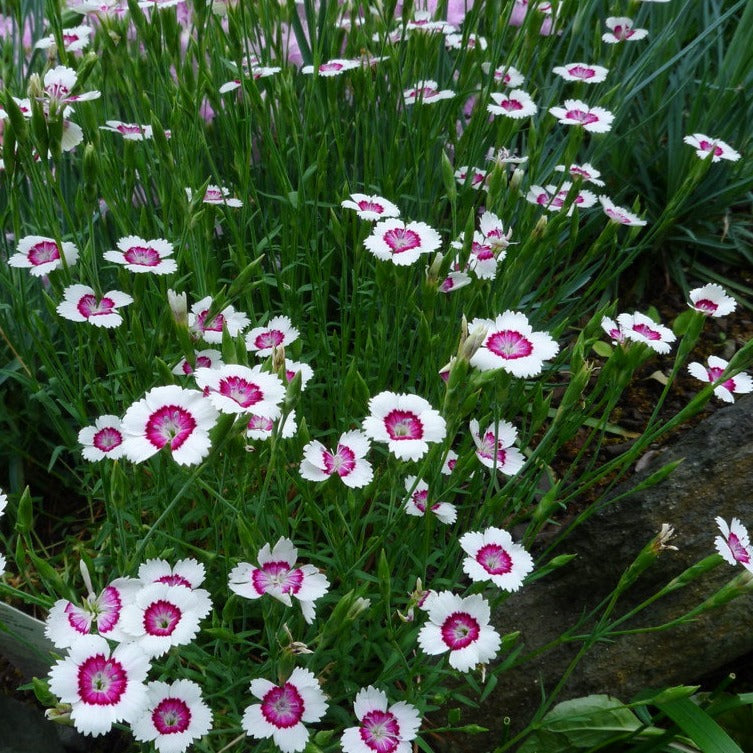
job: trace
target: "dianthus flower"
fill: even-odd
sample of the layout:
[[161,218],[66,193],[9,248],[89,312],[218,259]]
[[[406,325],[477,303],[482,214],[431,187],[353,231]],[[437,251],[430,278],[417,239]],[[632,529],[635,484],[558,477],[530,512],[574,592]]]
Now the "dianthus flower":
[[605,26],[610,30],[602,35],[602,40],[607,43],[612,44],[616,44],[625,41],[637,41],[643,39],[648,36],[648,30],[638,28],[634,28],[632,19],[625,17],[608,17],[605,22]]
[[151,139],[153,136],[153,130],[151,125],[143,125],[132,123],[127,123],[115,120],[108,120],[104,126],[99,126],[100,130],[104,130],[118,133],[122,136],[124,140],[139,141]]
[[173,244],[163,239],[146,240],[137,236],[127,236],[120,239],[116,245],[119,250],[108,250],[102,255],[105,259],[123,266],[128,270],[135,273],[169,274],[177,271],[177,262],[170,257],[173,253]]
[[572,63],[553,68],[553,73],[558,75],[566,81],[571,82],[577,81],[591,84],[603,82],[608,74],[608,69],[598,65],[593,65],[585,63]]
[[97,736],[107,733],[117,721],[131,722],[141,710],[146,701],[146,688],[144,684],[149,667],[149,660],[141,648],[133,643],[122,643],[112,650],[104,637],[93,635],[80,637],[70,648],[67,655],[51,668],[49,678],[49,689],[63,702],[71,705],[70,717],[76,729],[83,734]]
[[668,328],[655,322],[647,316],[635,311],[633,315],[625,313],[618,315],[617,321],[625,338],[639,342],[643,342],[656,352],[665,354],[670,352],[672,343],[676,340],[675,334]]
[[538,108],[534,101],[528,93],[519,89],[514,89],[507,94],[497,93],[491,93],[491,97],[494,103],[487,106],[487,111],[494,115],[502,115],[514,119],[520,119],[532,116],[537,112]]
[[145,584],[152,583],[164,583],[171,586],[183,586],[193,590],[197,589],[203,582],[205,575],[205,566],[193,558],[179,559],[172,567],[165,559],[150,559],[140,565],[137,577]]
[[246,346],[248,351],[254,352],[257,357],[264,358],[272,355],[274,348],[282,346],[286,347],[297,340],[299,336],[299,330],[293,326],[289,316],[277,316],[270,319],[267,325],[251,329],[246,336]]
[[325,481],[331,476],[338,476],[344,484],[350,488],[360,488],[369,484],[373,478],[373,470],[371,464],[364,458],[371,448],[368,438],[360,431],[354,430],[341,434],[335,451],[328,450],[322,443],[315,440],[308,443],[303,449],[303,457],[299,469],[301,476],[305,479],[313,481]]
[[386,693],[371,686],[359,690],[354,702],[354,712],[359,722],[358,726],[345,729],[341,739],[341,747],[345,753],[411,753],[411,743],[416,737],[421,723],[419,711],[412,705],[402,701],[389,705]]
[[286,439],[294,436],[297,430],[297,426],[295,410],[291,410],[290,412],[275,421],[265,417],[253,414],[250,415],[247,426],[246,435],[249,439],[262,440],[271,439],[276,425],[279,438]]
[[693,289],[689,293],[690,301],[689,306],[699,312],[714,318],[726,316],[734,311],[737,305],[735,299],[728,295],[724,289],[719,285],[714,283],[710,283],[702,287]]
[[313,74],[316,69],[318,76],[327,77],[331,77],[338,76],[347,71],[361,66],[361,60],[345,59],[333,59],[318,65],[315,70],[313,65],[306,65],[301,68],[301,73],[306,74]]
[[468,183],[469,187],[476,190],[487,189],[486,181],[488,176],[487,172],[477,167],[462,166],[455,171],[454,176],[457,182],[461,185]]
[[469,332],[480,326],[487,330],[482,344],[471,357],[470,364],[483,371],[501,368],[517,377],[527,378],[538,375],[542,371],[544,361],[553,357],[559,352],[559,346],[549,334],[544,332],[534,332],[524,313],[507,311],[493,319],[474,319],[469,325]]
[[225,328],[231,337],[235,337],[250,324],[247,314],[241,312],[236,312],[233,306],[227,306],[217,313],[210,317],[209,313],[213,305],[212,297],[208,296],[194,304],[187,316],[187,323],[190,330],[198,337],[211,344],[218,344],[222,342],[222,333]]
[[283,753],[301,753],[307,747],[310,733],[303,723],[316,723],[323,717],[327,707],[326,699],[318,681],[311,671],[298,666],[292,672],[287,681],[278,686],[265,679],[259,678],[251,681],[250,691],[261,703],[248,706],[243,715],[241,725],[246,734],[257,739],[266,739],[271,738]]
[[374,256],[383,261],[390,261],[397,266],[405,266],[416,262],[422,254],[431,253],[437,250],[441,243],[441,238],[438,232],[425,223],[413,221],[407,223],[395,217],[378,221],[371,233],[364,241],[364,245]]
[[723,159],[731,161],[736,161],[740,159],[741,155],[728,144],[722,140],[713,138],[700,133],[696,133],[683,138],[684,143],[688,144],[696,149],[696,155],[703,160],[710,156],[712,162],[718,162]]
[[455,97],[456,93],[451,90],[440,90],[436,81],[430,80],[417,81],[412,87],[404,90],[403,95],[404,101],[406,105],[421,104],[430,104],[438,101]]
[[290,539],[280,538],[272,548],[267,542],[258,553],[259,568],[247,562],[240,562],[229,574],[229,587],[234,593],[249,599],[256,599],[268,594],[289,607],[293,605],[291,595],[299,600],[304,618],[308,624],[312,624],[315,616],[315,601],[327,592],[329,583],[325,575],[313,565],[308,564],[297,566],[298,550]]
[[413,394],[401,394],[385,391],[371,398],[369,402],[370,415],[364,419],[363,426],[365,434],[375,441],[386,442],[390,451],[398,458],[404,460],[418,460],[430,450],[428,443],[441,442],[446,436],[446,424],[444,419],[425,399]]
[[600,107],[592,107],[579,100],[567,99],[562,107],[550,107],[549,111],[561,124],[580,126],[590,133],[605,133],[610,130],[614,115],[610,112]]
[[[209,184],[206,189],[201,202],[213,205],[224,205],[228,207],[237,208],[243,206],[243,202],[239,199],[232,197],[228,188]],[[185,191],[189,202],[193,201],[193,194],[192,189],[186,187]]]
[[52,69],[48,70],[44,77],[44,98],[43,103],[46,108],[54,105],[59,108],[79,102],[96,99],[101,96],[100,91],[90,91],[77,94],[71,94],[77,83],[77,75],[76,70],[60,65]]
[[615,205],[609,197],[604,195],[599,195],[599,200],[602,205],[604,212],[609,218],[613,222],[627,226],[632,226],[641,227],[646,225],[647,221],[640,218],[636,215],[625,208]]
[[564,165],[559,165],[555,166],[555,171],[562,172],[567,171],[574,180],[580,179],[585,182],[589,182],[600,187],[605,185],[604,181],[599,179],[602,174],[589,163],[585,163],[582,165],[571,164],[568,168]]
[[66,288],[64,292],[64,300],[55,308],[59,315],[71,321],[78,322],[87,322],[97,327],[113,328],[119,326],[123,320],[122,315],[118,310],[119,308],[133,303],[133,298],[124,292],[112,290],[99,297],[91,287],[79,284],[75,284]]
[[[568,204],[567,200],[572,186],[571,181],[566,181],[559,187],[552,184],[543,187],[535,185],[530,186],[526,199],[530,202],[544,207],[550,211],[560,211]],[[597,196],[588,190],[577,191],[568,205],[567,215],[571,216],[575,208],[589,208],[597,202]]]
[[422,480],[417,480],[417,476],[408,476],[405,480],[405,486],[408,496],[405,501],[404,508],[406,513],[412,516],[421,517],[426,514],[427,508],[444,524],[450,524],[455,522],[457,518],[457,511],[455,506],[449,503],[437,502],[428,507],[427,503],[429,492],[428,484]]
[[715,545],[718,552],[730,565],[742,564],[744,568],[753,573],[753,549],[750,544],[749,536],[747,530],[737,518],[733,518],[729,525],[720,517],[716,517],[715,520],[721,531],[721,535],[716,537]]
[[494,659],[501,645],[501,639],[498,633],[490,624],[490,607],[484,598],[478,594],[463,598],[448,591],[441,591],[426,600],[424,607],[428,614],[428,621],[419,631],[418,642],[423,651],[430,655],[438,655],[449,651],[449,663],[455,669],[462,672],[470,671],[478,664],[485,664]]
[[492,77],[495,82],[500,83],[507,87],[517,88],[523,84],[525,79],[521,72],[516,68],[512,66],[505,66],[499,67],[491,71],[491,65],[487,62],[483,62],[481,68],[487,74],[492,73]]
[[[753,391],[753,378],[745,372],[741,372],[719,384],[713,390],[716,397],[728,403],[734,403],[734,394],[746,394]],[[719,380],[729,365],[727,361],[712,355],[708,357],[707,366],[697,362],[690,363],[687,368],[690,374],[703,382],[712,383]]]
[[172,458],[180,465],[196,465],[209,453],[210,445],[209,432],[216,422],[219,413],[200,391],[169,385],[152,389],[140,400],[130,406],[123,417],[122,425],[124,436],[124,456],[132,462],[142,462],[166,447],[171,451]]
[[28,268],[32,276],[40,277],[47,275],[52,271],[63,267],[63,259],[68,267],[77,261],[79,253],[78,249],[72,242],[62,242],[62,249],[54,239],[42,236],[30,235],[19,240],[16,253],[8,258],[8,264],[13,267],[20,268]]
[[517,436],[517,428],[507,421],[500,421],[489,425],[482,435],[479,431],[479,422],[473,418],[470,422],[470,431],[476,447],[476,456],[483,465],[506,475],[513,475],[519,472],[525,463],[525,459],[521,452],[513,446]]
[[88,462],[96,462],[105,458],[118,459],[123,455],[123,432],[121,419],[114,415],[104,415],[96,418],[94,426],[85,427],[80,430],[78,436],[78,442],[83,446],[82,455]]
[[[74,27],[64,28],[61,33],[63,45],[66,52],[71,52],[83,50],[89,45],[91,36],[93,32],[93,28],[87,25],[82,25]],[[56,45],[56,41],[53,33],[41,38],[34,46],[37,49],[48,49]]]
[[390,217],[399,217],[400,213],[398,208],[395,204],[380,196],[376,195],[368,195],[360,193],[350,194],[350,198],[341,202],[341,207],[355,210],[359,218],[368,221],[376,221],[383,218]]
[[[225,365],[220,351],[215,349],[205,349],[194,352],[194,361],[196,368],[218,368]],[[191,375],[194,371],[187,359],[183,358],[172,370],[172,373],[178,375]]]
[[239,414],[254,414],[264,416],[274,420],[280,416],[281,410],[280,406],[285,396],[285,388],[278,376],[262,370],[261,366],[257,365],[252,368],[235,364],[228,364],[217,368],[197,368],[194,373],[196,383],[216,409],[222,413]]
[[523,583],[524,579],[532,570],[534,565],[532,557],[521,545],[514,543],[510,534],[502,529],[491,527],[483,531],[468,532],[461,537],[459,543],[468,556],[463,560],[463,571],[474,581],[489,581],[505,591],[517,591]]

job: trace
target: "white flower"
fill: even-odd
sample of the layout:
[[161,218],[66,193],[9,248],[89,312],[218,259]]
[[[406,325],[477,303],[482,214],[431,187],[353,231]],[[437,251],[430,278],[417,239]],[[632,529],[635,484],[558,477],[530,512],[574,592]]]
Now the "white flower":
[[747,530],[737,518],[733,518],[729,525],[720,517],[716,517],[715,520],[721,531],[721,536],[716,537],[715,545],[718,552],[730,565],[742,564],[744,568],[753,573],[753,554]]
[[406,105],[419,104],[430,104],[438,101],[455,97],[456,93],[451,90],[440,90],[436,81],[430,80],[417,81],[411,88],[404,90],[403,95],[404,101]]
[[428,621],[419,631],[418,642],[423,651],[430,655],[438,655],[449,651],[449,663],[455,669],[462,672],[470,671],[478,664],[485,664],[494,659],[501,645],[501,639],[498,633],[490,624],[490,607],[482,596],[477,594],[462,598],[447,591],[442,591],[428,598],[423,607],[428,613]]
[[177,262],[170,257],[173,253],[173,245],[164,239],[158,239],[146,240],[137,236],[126,236],[117,242],[118,251],[114,250],[107,251],[102,255],[105,259],[124,266],[130,271],[136,273],[169,274],[177,271]]
[[115,722],[131,722],[140,711],[146,701],[146,689],[144,684],[149,666],[149,660],[141,648],[133,643],[120,644],[112,651],[107,641],[102,636],[88,635],[80,638],[71,646],[67,655],[52,667],[49,677],[49,689],[63,702],[71,705],[70,717],[78,731],[86,735],[98,736],[107,733]]
[[469,332],[481,326],[487,330],[483,342],[470,359],[470,364],[483,371],[501,368],[517,377],[527,378],[538,375],[542,371],[544,361],[553,357],[559,352],[559,346],[549,334],[544,332],[534,332],[524,313],[507,311],[493,319],[474,319],[469,325]]
[[636,311],[633,315],[625,313],[618,315],[617,321],[625,337],[638,342],[643,342],[658,353],[669,353],[671,349],[671,344],[677,339],[672,330],[655,322],[647,316]]
[[[243,202],[236,198],[231,197],[230,190],[224,187],[208,184],[201,202],[213,205],[223,205],[234,208],[238,208],[242,206]],[[193,200],[193,191],[189,188],[185,189],[189,203]]]
[[192,589],[197,589],[203,581],[205,576],[205,566],[192,558],[179,559],[172,567],[165,559],[150,559],[140,565],[138,573],[139,579],[144,583],[163,583],[173,586],[180,585]]
[[122,426],[124,437],[123,454],[132,462],[142,462],[165,447],[169,448],[176,463],[183,465],[196,465],[208,454],[211,444],[208,434],[218,418],[217,411],[201,392],[170,385],[152,389],[140,400],[130,406],[123,417]]
[[390,217],[399,217],[400,211],[396,205],[380,196],[376,195],[368,195],[360,193],[355,193],[350,195],[350,199],[341,201],[341,207],[356,210],[359,218],[368,221],[376,221],[383,218]]
[[561,124],[582,126],[586,131],[596,133],[604,133],[610,131],[614,115],[610,112],[600,107],[591,107],[580,100],[567,99],[562,107],[553,107],[548,110]]
[[388,706],[387,694],[370,686],[359,690],[354,702],[354,712],[359,722],[358,726],[345,729],[341,739],[341,745],[344,753],[411,753],[412,747],[409,743],[416,738],[420,724],[420,715],[416,707],[403,701]]
[[297,667],[292,672],[287,681],[278,686],[265,679],[259,678],[252,681],[250,687],[251,693],[262,702],[246,707],[242,720],[241,725],[246,734],[257,739],[271,738],[283,753],[299,753],[305,749],[309,739],[309,732],[303,723],[316,723],[323,717],[327,707],[325,696],[314,674],[305,668]]
[[693,289],[689,293],[690,302],[688,306],[708,316],[716,318],[726,316],[734,311],[737,305],[735,299],[728,295],[724,289],[719,285],[714,283],[710,283],[702,287]]
[[414,394],[400,394],[384,391],[371,398],[369,405],[370,415],[364,419],[363,428],[367,436],[376,441],[386,442],[390,451],[398,458],[404,460],[418,460],[429,451],[429,442],[441,442],[446,436],[446,424],[442,416],[424,399]]
[[374,256],[383,261],[390,261],[397,266],[404,266],[416,262],[422,254],[432,253],[438,249],[441,243],[441,238],[438,232],[425,223],[413,221],[408,223],[396,218],[381,219],[374,227],[371,234],[364,241],[364,245]]
[[275,347],[287,346],[299,338],[299,330],[293,326],[289,316],[277,316],[270,319],[267,325],[251,329],[246,336],[246,346],[248,351],[254,352],[257,357],[264,358],[271,356]]
[[311,564],[296,566],[298,550],[290,539],[280,538],[272,548],[267,542],[258,553],[259,568],[247,562],[240,562],[229,574],[229,588],[235,593],[245,598],[256,599],[268,594],[289,607],[292,606],[291,595],[299,600],[304,618],[308,624],[312,624],[315,613],[315,601],[327,592],[329,585],[327,577]]
[[229,364],[216,368],[197,368],[194,373],[195,382],[216,409],[222,413],[238,414],[242,413],[259,415],[275,420],[281,415],[280,405],[285,397],[285,388],[278,376],[262,370],[261,366],[257,365],[252,368],[235,364]]
[[13,267],[29,269],[32,276],[40,277],[48,274],[52,271],[63,267],[63,262],[68,266],[75,264],[79,254],[77,247],[72,242],[62,242],[62,249],[53,238],[33,235],[23,237],[18,243],[16,253],[8,259],[8,264]]
[[369,484],[373,478],[373,470],[371,465],[365,458],[370,448],[369,440],[361,431],[355,430],[341,434],[335,452],[330,451],[321,443],[317,441],[309,442],[303,449],[303,457],[299,470],[302,477],[312,481],[325,481],[331,476],[338,476],[345,485],[351,488],[360,488]]
[[104,415],[95,419],[94,426],[85,427],[80,430],[78,436],[79,443],[83,446],[82,455],[88,462],[96,462],[105,458],[116,459],[120,458],[124,453],[123,442],[122,420],[118,417],[113,415]]
[[[361,60],[343,59],[333,59],[319,65],[316,70],[319,76],[326,77],[332,77],[337,76],[347,71],[361,66]],[[315,69],[313,65],[306,65],[301,68],[301,73],[306,74],[313,74]]]
[[738,161],[741,155],[728,144],[722,140],[713,138],[696,132],[695,134],[683,137],[683,141],[696,149],[696,153],[699,158],[704,159],[711,155],[712,162],[718,162],[723,159],[731,161]]
[[593,65],[585,63],[572,63],[562,66],[553,67],[553,73],[560,76],[566,81],[580,81],[590,84],[604,82],[608,73],[608,69],[598,65]]
[[647,222],[625,208],[615,205],[609,197],[605,195],[599,195],[599,200],[602,205],[604,212],[609,218],[613,222],[627,226],[645,226]]
[[520,545],[513,542],[510,534],[502,529],[491,527],[481,532],[468,532],[461,537],[459,543],[468,556],[463,560],[463,570],[474,581],[490,581],[501,589],[508,591],[517,591],[528,573],[532,571],[534,564],[531,555]]
[[479,432],[479,422],[474,418],[470,423],[470,429],[476,448],[476,455],[481,463],[485,466],[507,475],[513,475],[519,472],[525,463],[525,459],[521,452],[513,446],[517,436],[517,429],[511,423],[504,421],[489,424],[482,436]]
[[123,320],[122,314],[118,310],[119,308],[133,303],[133,298],[124,292],[113,290],[104,293],[101,297],[97,296],[93,288],[85,285],[77,284],[67,287],[64,291],[64,300],[55,308],[59,315],[71,321],[78,322],[86,322],[99,327],[111,328],[119,326]]
[[[408,515],[420,517],[424,516],[427,510],[427,503],[429,491],[428,486],[424,480],[417,480],[417,476],[408,476],[405,480],[405,486],[408,496],[405,501],[404,508]],[[443,524],[450,524],[455,522],[457,518],[457,511],[454,505],[444,502],[436,502],[428,508]]]
[[147,686],[147,702],[138,715],[131,721],[131,728],[135,739],[140,742],[152,742],[159,753],[183,753],[193,741],[208,733],[212,724],[212,713],[202,698],[200,685],[188,680],[178,680],[170,684],[163,682],[150,682]]
[[193,304],[187,318],[189,329],[197,336],[211,344],[218,344],[222,342],[223,329],[226,329],[229,335],[234,338],[250,323],[247,315],[242,312],[236,312],[233,306],[227,306],[217,313],[210,317],[209,313],[213,305],[212,297],[208,296]]
[[115,120],[107,120],[105,126],[99,126],[100,130],[104,130],[119,133],[125,140],[140,141],[153,138],[153,130],[151,125],[143,125],[132,123],[127,123]]
[[[194,357],[194,362],[197,368],[202,368],[217,369],[225,365],[220,351],[215,349],[204,349],[195,352]],[[187,359],[183,358],[172,370],[172,373],[178,375],[191,375],[194,371]]]
[[602,39],[605,43],[614,44],[624,41],[637,41],[643,39],[648,36],[648,30],[634,28],[632,19],[625,17],[608,17],[604,23],[610,31],[603,34]]
[[[716,397],[728,403],[734,403],[734,394],[745,394],[753,391],[753,378],[745,372],[741,372],[719,384],[713,390]],[[707,366],[697,362],[688,363],[688,370],[691,375],[700,380],[711,384],[719,380],[728,366],[728,362],[718,357],[712,355],[708,357]]]
[[599,179],[602,174],[589,163],[585,163],[581,165],[572,164],[568,169],[565,165],[559,165],[555,166],[555,170],[559,172],[563,172],[567,170],[571,177],[576,180],[580,179],[585,182],[589,182],[600,187],[604,186],[605,182]]
[[537,112],[538,108],[534,101],[528,93],[519,89],[514,89],[507,94],[497,93],[491,93],[491,97],[494,103],[487,106],[487,111],[494,115],[502,115],[514,119],[520,119],[532,116]]

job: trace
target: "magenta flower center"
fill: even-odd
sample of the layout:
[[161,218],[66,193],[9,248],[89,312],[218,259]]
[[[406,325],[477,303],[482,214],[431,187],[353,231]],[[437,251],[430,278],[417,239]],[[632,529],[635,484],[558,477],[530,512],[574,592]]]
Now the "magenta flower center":
[[52,241],[41,241],[31,247],[28,253],[28,258],[32,265],[36,266],[60,259],[59,250],[57,244]]
[[568,69],[568,72],[571,76],[586,80],[591,78],[595,76],[595,72],[594,69],[582,66],[573,66]]
[[179,623],[182,617],[182,611],[174,604],[166,600],[157,600],[149,605],[144,613],[143,620],[143,627],[147,635],[164,637],[171,635]]
[[477,242],[473,242],[471,248],[471,252],[478,260],[483,261],[489,260],[494,258],[494,251],[491,246],[481,244]]
[[380,204],[365,200],[362,200],[357,203],[359,210],[364,211],[368,211],[380,214],[384,213],[384,207]]
[[119,662],[112,658],[108,659],[101,653],[86,659],[78,668],[78,688],[79,696],[84,703],[97,706],[111,706],[118,703],[126,690],[128,682],[127,672]]
[[152,721],[156,730],[162,735],[185,732],[189,726],[191,721],[191,712],[187,703],[179,698],[165,698],[157,705],[152,713]]
[[613,35],[619,40],[626,40],[633,36],[635,32],[632,28],[628,26],[616,25],[613,31]]
[[420,87],[422,88],[415,89],[411,92],[412,96],[416,99],[422,98],[425,100],[434,97],[438,92],[438,90],[431,87]]
[[286,729],[294,726],[299,723],[305,710],[304,701],[297,688],[292,683],[286,683],[281,687],[276,687],[267,692],[261,703],[261,711],[266,721],[279,729]]
[[705,140],[700,140],[699,145],[700,149],[707,152],[713,152],[714,156],[718,157],[723,155],[723,149],[714,142],[712,142]]
[[457,650],[465,648],[470,645],[478,639],[480,634],[480,626],[477,620],[473,616],[466,612],[455,612],[446,618],[441,628],[441,635],[444,642],[450,650]]
[[500,575],[509,573],[512,569],[512,560],[510,556],[503,547],[498,544],[490,543],[480,548],[475,557],[479,564],[491,575]]
[[124,124],[122,123],[116,126],[116,130],[123,135],[140,134],[142,133],[142,128],[140,125]]
[[715,312],[718,308],[718,304],[713,301],[709,299],[700,299],[694,303],[694,308],[700,311],[705,312],[711,313]]
[[633,325],[632,330],[648,340],[655,341],[661,340],[661,334],[644,323],[643,323]]
[[93,438],[93,446],[102,452],[107,453],[122,444],[123,439],[120,431],[113,427],[106,427],[96,432]]
[[588,125],[599,121],[599,117],[592,113],[576,109],[577,110],[570,110],[566,112],[566,118],[572,121],[574,121],[582,125]]
[[249,421],[247,428],[250,430],[271,432],[273,428],[273,421],[265,417],[256,415],[252,415]]
[[111,298],[103,297],[99,302],[94,294],[88,294],[81,297],[77,305],[77,309],[82,316],[86,318],[114,313],[115,303]]
[[615,209],[611,208],[606,208],[605,212],[610,219],[616,222],[626,225],[630,225],[632,222],[631,218]]
[[346,476],[354,470],[356,464],[355,453],[348,447],[339,443],[336,453],[332,454],[326,451],[322,454],[326,473],[329,475],[336,473],[341,477]]
[[572,176],[578,176],[588,180],[591,176],[589,172],[581,168],[576,166],[572,166],[569,171]]
[[66,85],[61,82],[56,82],[46,86],[45,89],[46,94],[52,99],[57,99],[62,100],[66,99],[70,91],[70,90]]
[[[724,371],[722,368],[716,367],[708,367],[707,371],[709,382],[717,381],[722,375]],[[734,392],[736,385],[734,379],[731,378],[722,383],[722,386],[731,392]]]
[[335,62],[328,62],[320,65],[319,68],[319,72],[338,72],[344,68],[343,64]]
[[145,436],[152,445],[159,449],[168,444],[172,450],[178,450],[191,435],[197,426],[197,421],[190,412],[181,406],[173,405],[166,405],[155,411],[149,418],[146,425]]
[[494,456],[496,447],[496,459],[499,466],[504,465],[506,458],[506,452],[504,448],[500,446],[502,443],[497,440],[492,432],[487,432],[484,436],[480,445],[477,450],[479,455],[487,459],[492,459]]
[[422,490],[418,490],[414,492],[412,498],[414,503],[416,507],[421,513],[425,513],[426,509],[426,503],[428,495],[428,489],[424,489]]
[[231,376],[222,379],[219,384],[219,393],[231,399],[245,409],[263,400],[263,393],[256,384],[238,376]]
[[259,594],[263,594],[271,590],[287,593],[297,594],[301,587],[304,576],[302,570],[291,566],[288,562],[282,561],[264,563],[261,567],[253,570],[251,578],[254,587]]
[[204,331],[208,331],[221,332],[224,325],[224,317],[222,314],[218,314],[213,318],[207,321],[208,309],[197,314],[197,325],[199,330]]
[[421,246],[421,238],[417,232],[404,228],[395,228],[387,231],[383,237],[384,242],[388,245],[393,253],[397,254],[417,248]]
[[192,589],[192,584],[188,580],[182,576],[177,574],[171,574],[162,576],[154,582],[165,583],[171,586],[181,585]]
[[80,38],[78,34],[63,33],[62,38],[66,46],[75,42],[79,40]]
[[518,111],[522,110],[524,106],[520,101],[513,99],[508,99],[500,102],[500,106],[506,111]]
[[378,753],[392,753],[398,746],[400,742],[400,725],[392,712],[375,709],[364,715],[359,730],[360,736],[365,745]]
[[404,440],[415,440],[423,438],[423,425],[419,417],[413,412],[395,409],[390,412],[384,419],[385,424],[385,428],[391,440],[399,441]]
[[159,252],[152,247],[132,246],[125,251],[123,255],[126,262],[134,265],[150,267],[158,266],[161,260]]
[[260,350],[276,347],[283,343],[285,337],[284,333],[279,330],[269,330],[260,334],[255,338],[254,343],[255,347]]
[[205,193],[203,201],[206,202],[223,202],[224,196],[222,192],[218,189],[212,188],[208,188]]
[[747,549],[743,547],[738,537],[734,533],[730,533],[727,542],[735,560],[743,564],[749,564],[751,557]]
[[530,356],[533,351],[533,343],[520,333],[514,330],[502,330],[492,334],[487,340],[485,344],[486,348],[501,358],[510,360]]

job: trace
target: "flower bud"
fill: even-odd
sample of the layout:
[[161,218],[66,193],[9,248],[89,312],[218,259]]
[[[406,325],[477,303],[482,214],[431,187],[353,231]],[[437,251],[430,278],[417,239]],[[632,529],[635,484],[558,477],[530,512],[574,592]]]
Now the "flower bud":
[[524,176],[524,170],[518,166],[513,172],[509,183],[510,189],[517,189],[520,185]]
[[169,288],[167,292],[168,302],[175,322],[178,326],[187,328],[188,324],[187,313],[187,296],[185,292],[177,293]]

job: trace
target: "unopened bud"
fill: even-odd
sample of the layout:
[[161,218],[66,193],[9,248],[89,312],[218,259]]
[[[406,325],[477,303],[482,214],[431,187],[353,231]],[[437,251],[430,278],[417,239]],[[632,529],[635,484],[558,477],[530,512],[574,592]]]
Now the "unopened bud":
[[459,352],[459,357],[463,360],[470,361],[473,356],[476,352],[483,344],[488,332],[486,327],[482,326],[476,326],[467,336]]
[[284,345],[281,345],[273,347],[272,358],[272,367],[274,372],[278,373],[282,371],[283,375],[285,374],[285,350]]
[[541,236],[546,228],[548,223],[548,219],[546,215],[542,215],[536,224],[532,232],[532,236],[535,237]]
[[517,189],[520,185],[524,176],[524,170],[518,167],[514,170],[510,179],[509,185],[511,189]]
[[178,326],[187,328],[188,324],[187,311],[187,296],[185,292],[181,293],[177,293],[170,288],[167,292],[168,302],[175,321]]
[[432,285],[437,285],[439,280],[442,263],[444,259],[444,255],[440,252],[439,252],[430,266],[428,267],[426,272],[427,282]]
[[55,723],[70,726],[72,725],[71,718],[71,714],[72,708],[70,704],[65,704],[61,703],[53,707],[45,710],[45,717],[49,720]]
[[27,94],[30,99],[35,99],[44,98],[45,92],[42,80],[38,73],[34,73],[30,75],[27,86]]

